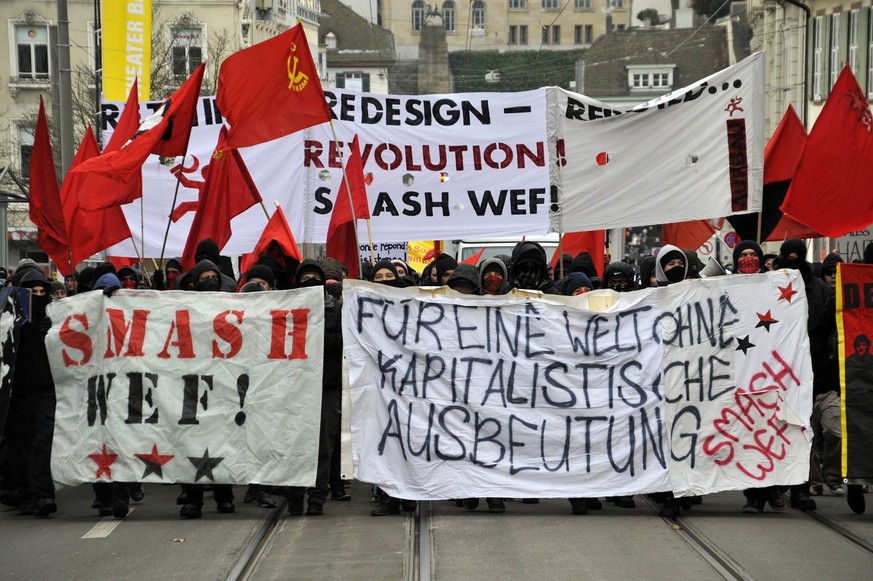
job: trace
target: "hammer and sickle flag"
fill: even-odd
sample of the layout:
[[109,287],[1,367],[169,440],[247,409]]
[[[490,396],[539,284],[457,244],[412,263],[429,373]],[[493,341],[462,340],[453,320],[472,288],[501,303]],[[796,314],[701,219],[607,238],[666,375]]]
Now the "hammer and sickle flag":
[[229,148],[246,147],[273,140],[306,128],[330,121],[330,113],[302,24],[299,24],[282,34],[231,55],[222,64],[219,72],[217,103],[230,128],[225,145]]

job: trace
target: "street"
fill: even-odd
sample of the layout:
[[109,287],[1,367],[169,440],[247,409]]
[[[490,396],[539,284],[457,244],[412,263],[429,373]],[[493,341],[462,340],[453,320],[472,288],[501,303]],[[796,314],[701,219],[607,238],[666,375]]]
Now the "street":
[[145,485],[146,499],[136,504],[127,519],[101,518],[90,507],[93,497],[89,485],[58,491],[58,513],[48,520],[21,515],[6,506],[0,513],[0,577],[11,579],[458,579],[639,579],[864,579],[873,569],[873,516],[852,514],[843,497],[817,497],[818,517],[788,508],[784,513],[742,514],[743,496],[738,492],[712,494],[673,523],[657,516],[656,505],[637,495],[635,509],[620,509],[609,503],[585,516],[572,516],[566,499],[549,499],[533,505],[510,500],[505,514],[489,514],[484,501],[471,513],[449,501],[422,502],[414,515],[371,517],[370,487],[353,482],[350,502],[327,501],[323,517],[288,517],[283,504],[277,509],[263,509],[243,502],[244,487],[235,487],[237,513],[219,515],[211,498],[207,497],[202,520],[180,520],[175,500],[180,487],[169,485]]

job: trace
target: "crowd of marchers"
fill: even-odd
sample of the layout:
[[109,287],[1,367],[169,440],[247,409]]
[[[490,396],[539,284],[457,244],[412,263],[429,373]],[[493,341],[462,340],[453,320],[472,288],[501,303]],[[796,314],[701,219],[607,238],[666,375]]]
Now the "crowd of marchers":
[[[29,289],[31,297],[27,320],[21,325],[4,431],[0,440],[0,503],[17,509],[21,514],[46,517],[58,511],[51,469],[51,454],[55,407],[55,391],[44,340],[52,324],[45,312],[48,303],[77,294],[97,291],[109,298],[118,288],[222,292],[259,292],[308,287],[324,288],[325,319],[322,405],[315,486],[308,488],[279,488],[250,483],[243,501],[269,509],[286,497],[289,515],[322,516],[327,498],[338,501],[350,500],[340,469],[340,441],[343,343],[341,322],[343,281],[349,274],[345,265],[332,258],[297,260],[273,246],[256,258],[257,262],[236,280],[230,259],[221,255],[216,242],[206,239],[197,246],[194,267],[184,272],[181,259],[168,259],[163,269],[148,274],[131,266],[116,268],[109,262],[85,268],[59,281],[50,281],[35,262],[23,259],[11,273],[0,268],[0,277],[5,285]],[[765,255],[757,243],[745,240],[734,247],[732,276],[795,268],[803,277],[809,310],[808,333],[814,380],[811,424],[814,430],[809,480],[799,486],[746,489],[744,513],[760,513],[768,506],[777,512],[789,506],[805,511],[817,509],[812,496],[826,493],[846,497],[851,510],[865,512],[864,486],[852,484],[844,486],[841,476],[841,422],[839,364],[836,345],[835,283],[839,253],[831,253],[820,263],[807,262],[807,246],[800,239],[785,240],[778,255]],[[700,276],[704,267],[696,253],[667,244],[654,256],[644,256],[637,265],[622,261],[595,265],[589,252],[562,256],[553,267],[539,243],[526,241],[516,245],[511,254],[482,259],[478,265],[457,262],[451,255],[439,254],[420,274],[400,259],[361,264],[362,278],[392,287],[447,286],[462,294],[501,295],[516,289],[571,296],[602,288],[620,292],[676,284]],[[132,482],[95,482],[93,507],[100,516],[127,517],[130,504],[144,499],[142,485]],[[206,485],[184,484],[177,500],[182,518],[201,518]],[[396,498],[374,487],[372,516],[381,516],[416,510],[417,502]],[[676,498],[670,492],[653,494],[663,516],[673,518],[703,501],[700,497]],[[216,484],[210,487],[219,513],[236,511],[232,486]],[[580,515],[604,507],[600,498],[569,498],[572,514]],[[498,489],[485,501],[490,512],[503,513],[507,508]],[[608,497],[619,508],[633,508],[636,502],[632,496]],[[477,510],[480,499],[457,499],[457,506]],[[865,251],[865,262],[873,264],[873,243]]]

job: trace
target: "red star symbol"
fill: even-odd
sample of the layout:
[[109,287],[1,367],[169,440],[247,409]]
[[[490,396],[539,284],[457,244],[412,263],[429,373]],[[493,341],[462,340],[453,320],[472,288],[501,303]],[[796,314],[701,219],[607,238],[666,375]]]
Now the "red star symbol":
[[103,475],[104,475],[111,479],[112,478],[111,467],[119,455],[113,453],[109,453],[104,442],[101,453],[91,454],[87,456],[97,464],[96,478],[98,479]]
[[764,327],[769,333],[769,326],[779,322],[771,316],[771,311],[769,310],[764,314],[756,313],[759,319],[759,322],[756,326],[756,328],[760,327]]
[[175,457],[174,455],[162,455],[158,453],[156,444],[153,447],[149,454],[135,454],[135,456],[144,462],[146,467],[142,477],[143,479],[152,473],[156,474],[159,478],[162,478],[162,466]]
[[793,289],[793,283],[790,282],[786,287],[776,287],[782,292],[777,300],[786,300],[791,304],[792,297],[799,292]]

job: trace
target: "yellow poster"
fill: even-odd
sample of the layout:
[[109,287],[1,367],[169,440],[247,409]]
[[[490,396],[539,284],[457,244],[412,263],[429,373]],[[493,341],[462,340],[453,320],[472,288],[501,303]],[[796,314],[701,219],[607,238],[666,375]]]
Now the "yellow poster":
[[407,244],[408,265],[419,273],[422,273],[425,267],[433,261],[439,253],[441,249],[437,248],[434,240],[425,240],[421,241],[409,241]]
[[102,14],[103,90],[107,101],[125,101],[135,79],[138,79],[138,97],[140,102],[149,100],[152,24],[152,0],[103,0],[102,5]]

